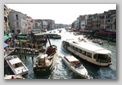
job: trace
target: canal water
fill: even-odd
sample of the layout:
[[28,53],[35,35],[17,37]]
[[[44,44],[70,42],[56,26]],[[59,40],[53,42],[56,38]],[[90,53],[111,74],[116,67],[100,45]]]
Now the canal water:
[[[70,55],[71,55],[70,53],[65,50],[63,50],[61,46],[62,42],[62,40],[74,38],[75,37],[72,32],[68,32],[64,29],[63,28],[61,33],[60,33],[59,32],[55,30],[55,31],[53,29],[52,33],[55,32],[56,32],[60,34],[61,36],[61,39],[52,39],[51,42],[52,45],[56,45],[58,50],[58,55],[60,55],[60,56],[56,58],[56,63],[55,61],[54,69],[50,75],[48,76],[35,76],[33,70],[33,65],[32,56],[20,56],[20,60],[21,58],[22,60],[29,69],[29,72],[27,76],[25,77],[28,79],[78,79],[74,77],[73,78],[73,73],[68,69],[62,61],[62,60],[61,56]],[[80,59],[81,63],[83,63],[83,64],[86,68],[87,69],[90,76],[94,79],[116,79],[117,77],[117,67],[116,69],[117,65],[116,62],[117,58],[116,53],[116,43],[115,43],[104,41],[104,44],[102,45],[101,46],[108,49],[112,51],[112,65],[108,67],[104,67],[98,68],[94,66],[89,64],[90,63],[84,62],[84,61]],[[47,41],[47,46],[49,45]],[[76,56],[75,56],[75,57],[79,58]],[[96,45],[98,45],[97,43]]]

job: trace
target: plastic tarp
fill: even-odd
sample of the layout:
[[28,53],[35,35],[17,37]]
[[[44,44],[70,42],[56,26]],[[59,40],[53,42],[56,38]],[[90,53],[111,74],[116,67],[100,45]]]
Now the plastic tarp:
[[4,48],[8,47],[8,44],[4,43]]
[[4,35],[4,41],[5,41],[11,38],[11,35]]

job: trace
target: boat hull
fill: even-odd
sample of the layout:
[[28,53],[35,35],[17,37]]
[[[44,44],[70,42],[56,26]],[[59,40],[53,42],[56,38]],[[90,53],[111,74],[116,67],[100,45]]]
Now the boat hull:
[[[33,68],[34,73],[37,75],[46,76],[44,75],[49,75],[51,73],[52,69],[53,59],[53,55],[51,59],[49,59],[49,64],[47,66],[45,62],[45,65],[39,65],[39,64],[35,62]],[[44,63],[43,61],[42,63]],[[37,60],[38,60],[38,59],[37,58]]]
[[42,68],[34,66],[33,70],[36,75],[43,75],[41,76],[49,75],[51,72],[51,66],[47,67],[44,67]]

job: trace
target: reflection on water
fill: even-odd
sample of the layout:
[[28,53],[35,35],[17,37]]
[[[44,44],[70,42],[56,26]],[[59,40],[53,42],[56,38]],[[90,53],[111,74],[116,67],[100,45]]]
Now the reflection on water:
[[[27,76],[26,77],[26,78],[31,79],[70,79],[74,78],[72,79],[76,78],[72,76],[72,72],[66,67],[62,61],[61,57],[57,57],[53,70],[51,74],[52,75],[42,77],[37,75],[34,75],[33,69],[33,65],[32,56],[34,56],[34,55],[30,56],[20,56],[20,57],[25,64],[29,69],[29,72]],[[109,42],[105,41],[105,43],[101,46],[108,49],[112,51],[112,65],[110,67],[98,68],[80,59],[81,63],[83,63],[83,64],[86,68],[88,71],[89,75],[93,77],[93,79],[114,79],[118,78],[116,76],[116,44],[114,43]],[[51,43],[57,46],[58,50],[58,54],[61,56],[68,55],[71,54],[65,50],[63,50],[61,46],[62,40],[72,38],[74,37],[73,33],[65,32],[67,31],[63,29],[61,33],[59,33],[62,37],[60,41],[60,39],[58,40],[59,39],[55,40],[51,40]],[[50,43],[47,43],[47,47],[49,44]],[[35,58],[37,56],[33,57]],[[77,55],[76,57],[78,58]]]

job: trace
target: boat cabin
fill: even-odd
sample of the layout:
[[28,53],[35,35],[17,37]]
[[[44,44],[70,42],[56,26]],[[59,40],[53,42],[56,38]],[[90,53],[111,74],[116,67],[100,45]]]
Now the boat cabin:
[[64,57],[72,66],[77,67],[81,65],[80,61],[79,60],[72,56],[68,56]]

